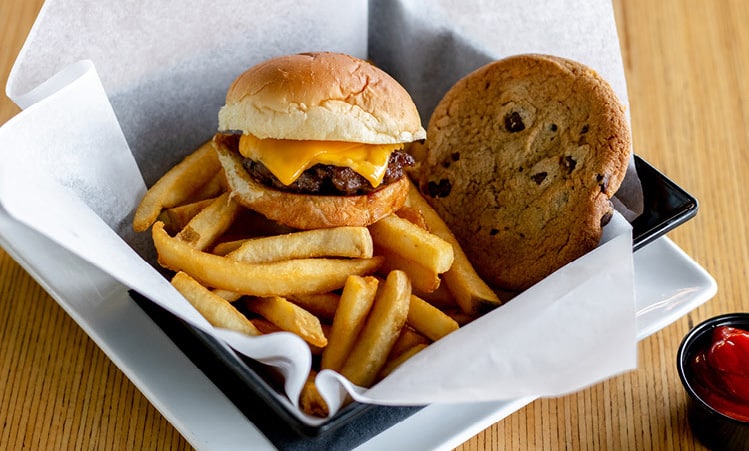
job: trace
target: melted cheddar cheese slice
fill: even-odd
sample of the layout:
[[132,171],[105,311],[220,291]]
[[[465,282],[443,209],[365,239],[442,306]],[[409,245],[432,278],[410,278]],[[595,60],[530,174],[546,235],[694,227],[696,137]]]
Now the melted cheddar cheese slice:
[[374,188],[380,185],[386,172],[390,156],[393,151],[403,148],[403,144],[380,145],[337,141],[316,141],[273,139],[260,139],[252,135],[245,134],[240,138],[239,151],[242,156],[263,163],[283,185],[290,185],[307,169],[317,164],[323,164],[350,168],[368,180]]

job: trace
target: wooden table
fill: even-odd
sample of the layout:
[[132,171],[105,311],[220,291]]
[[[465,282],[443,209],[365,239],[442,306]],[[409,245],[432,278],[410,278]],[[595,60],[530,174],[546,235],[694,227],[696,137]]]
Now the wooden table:
[[[699,449],[685,421],[685,398],[674,367],[675,353],[682,337],[697,322],[720,313],[748,310],[746,274],[749,269],[749,214],[745,204],[746,188],[742,185],[749,177],[749,2],[742,0],[615,0],[615,6],[629,90],[635,150],[697,197],[702,205],[698,217],[669,234],[673,240],[715,277],[720,288],[717,297],[639,344],[639,369],[564,398],[536,401],[469,440],[459,449]],[[190,446],[27,273],[4,252],[0,250],[0,449],[56,449],[66,447],[81,449],[183,449]],[[43,1],[39,0],[1,0],[0,5],[0,83],[4,88],[9,70]],[[0,100],[0,124],[8,120],[19,111],[3,94]]]

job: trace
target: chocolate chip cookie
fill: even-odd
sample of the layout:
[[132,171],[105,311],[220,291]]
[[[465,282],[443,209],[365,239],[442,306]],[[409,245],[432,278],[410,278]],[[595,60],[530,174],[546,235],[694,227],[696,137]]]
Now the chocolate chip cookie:
[[469,74],[454,85],[439,103],[429,121],[425,155],[414,173],[421,191],[450,226],[481,275],[497,288],[516,291],[527,288],[567,263],[581,256],[597,246],[604,226],[613,214],[610,198],[618,188],[625,174],[631,151],[630,134],[624,108],[607,82],[591,69],[577,62],[549,55],[519,55],[491,63]]

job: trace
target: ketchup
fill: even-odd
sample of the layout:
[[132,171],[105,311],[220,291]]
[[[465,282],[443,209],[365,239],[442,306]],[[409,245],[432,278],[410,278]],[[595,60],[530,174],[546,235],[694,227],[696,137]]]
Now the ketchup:
[[698,396],[714,409],[736,420],[749,422],[749,332],[744,330],[728,326],[719,326],[714,329],[709,345],[697,353],[692,360],[691,365],[694,378],[694,389]]

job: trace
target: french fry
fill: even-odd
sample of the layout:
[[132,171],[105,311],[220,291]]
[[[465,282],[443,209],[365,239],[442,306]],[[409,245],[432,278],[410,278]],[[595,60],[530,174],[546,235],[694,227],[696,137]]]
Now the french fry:
[[195,192],[190,197],[193,202],[213,198],[226,191],[225,180],[223,171],[219,170],[213,177],[204,184]]
[[427,344],[423,343],[419,343],[412,346],[399,354],[393,358],[386,361],[386,363],[378,375],[377,379],[379,380],[387,376],[398,367],[406,361],[422,350],[428,346]]
[[[323,346],[319,346],[308,343],[310,348],[311,354],[314,356],[321,356],[323,351],[327,347],[327,343]],[[321,323],[321,327],[323,332],[323,334],[326,338],[329,337],[330,331],[330,325]]]
[[219,288],[217,288],[212,291],[215,295],[229,302],[234,302],[240,299],[244,294],[233,291]]
[[260,297],[247,302],[246,306],[249,310],[262,316],[275,325],[284,330],[294,333],[299,336],[311,345],[322,347],[327,346],[327,339],[325,336],[319,319],[307,311],[300,307],[279,296],[271,296],[269,297]]
[[375,277],[348,276],[331,327],[328,346],[323,350],[321,368],[326,369],[340,370],[349,354],[352,347],[363,327],[372,306],[379,282]]
[[401,256],[390,249],[382,248],[376,248],[375,255],[381,255],[385,257],[383,264],[380,268],[380,273],[387,275],[391,270],[402,270],[409,276],[414,290],[429,293],[438,289],[441,282],[440,275],[416,261]]
[[[371,237],[367,228],[363,227],[338,227],[327,229],[319,229],[251,239],[243,240],[237,248],[228,253],[226,257],[233,260],[257,263],[274,262],[294,259],[327,257],[371,258],[373,253]],[[216,290],[217,295],[231,302],[237,300],[241,294],[225,290]]]
[[240,294],[260,296],[284,296],[292,294],[317,293],[332,291],[343,287],[349,274],[372,274],[382,262],[382,256],[366,259],[302,259],[268,263],[252,263],[242,262],[200,251],[177,239],[170,237],[164,229],[163,223],[157,221],[152,228],[152,236],[160,264],[167,269],[186,272],[205,286],[226,290]]
[[235,250],[226,255],[230,258],[241,261],[261,263],[293,259],[325,257],[370,258],[373,254],[373,247],[371,235],[366,227],[334,227],[336,228],[317,229],[246,240]]
[[[259,316],[250,318],[250,322],[263,334],[268,334],[276,332],[283,331],[280,327],[265,318]],[[321,355],[324,348],[307,343],[310,347],[310,351],[313,356],[317,356]],[[328,338],[330,327],[322,323],[323,334]],[[248,300],[248,302],[252,302],[252,300]]]
[[455,320],[437,308],[420,298],[412,294],[411,296],[407,319],[407,323],[419,332],[431,340],[435,341],[458,329],[459,325]]
[[410,299],[411,289],[410,281],[405,273],[401,271],[392,271],[388,276],[376,296],[373,306],[362,331],[340,372],[354,384],[365,387],[371,386],[385,362],[400,332],[406,321]]
[[453,246],[442,238],[427,231],[407,220],[392,214],[369,226],[373,241],[376,246],[384,248],[403,257],[417,262],[438,274],[443,273],[449,269],[453,262]]
[[250,238],[243,238],[241,239],[231,240],[218,243],[214,246],[211,252],[216,255],[225,256],[231,252],[237,249],[245,242]]
[[423,229],[428,230],[428,226],[421,211],[415,208],[412,208],[407,206],[403,206],[395,212],[396,215],[402,218],[407,220]]
[[397,339],[391,350],[388,358],[391,359],[417,344],[422,344],[427,345],[431,343],[431,340],[430,340],[407,324],[401,330]]
[[453,308],[448,308],[443,310],[444,313],[449,316],[455,321],[462,327],[468,324],[480,316],[478,315],[470,315],[465,312],[457,306]]
[[250,318],[250,322],[263,334],[268,334],[276,332],[282,331],[282,329],[276,325],[266,319],[262,317],[254,317]]
[[468,314],[474,315],[488,311],[501,305],[501,301],[497,295],[478,275],[452,232],[435,210],[425,200],[413,183],[411,182],[407,202],[410,207],[419,209],[423,215],[430,231],[439,236],[444,240],[452,244],[454,252],[454,261],[450,269],[442,275],[443,281],[454,297],[459,306]]
[[324,321],[332,322],[340,301],[340,295],[331,292],[326,293],[304,294],[296,294],[288,296],[288,300],[300,306]]
[[133,229],[138,232],[146,231],[156,220],[163,208],[169,208],[188,203],[192,195],[219,172],[220,166],[212,141],[208,141],[169,170],[148,190],[135,212],[133,222]]
[[451,292],[446,287],[445,283],[440,283],[440,286],[435,290],[431,292],[425,292],[414,287],[413,293],[438,308],[444,311],[445,309],[454,308],[459,308]]
[[252,336],[261,335],[261,333],[247,318],[228,302],[214,295],[211,291],[204,287],[184,272],[178,272],[171,280],[172,284],[213,326],[238,331]]
[[302,389],[299,402],[301,410],[307,414],[310,415],[324,418],[328,416],[329,412],[327,404],[319,393],[315,384],[316,371],[312,370],[309,375]]
[[216,198],[205,208],[194,216],[182,230],[176,235],[178,239],[188,244],[195,249],[202,250],[209,246],[230,227],[238,212],[239,206],[236,202],[231,199],[229,193],[225,193]]
[[463,311],[470,315],[479,315],[492,310],[503,303],[499,298],[477,274],[466,257],[461,249],[459,260],[461,263],[457,265],[449,271],[442,275],[443,281],[448,289],[453,295],[456,301]]
[[165,223],[165,229],[171,234],[176,234],[186,226],[193,217],[212,203],[214,199],[212,198],[198,201],[183,205],[162,210],[162,211],[157,219]]

